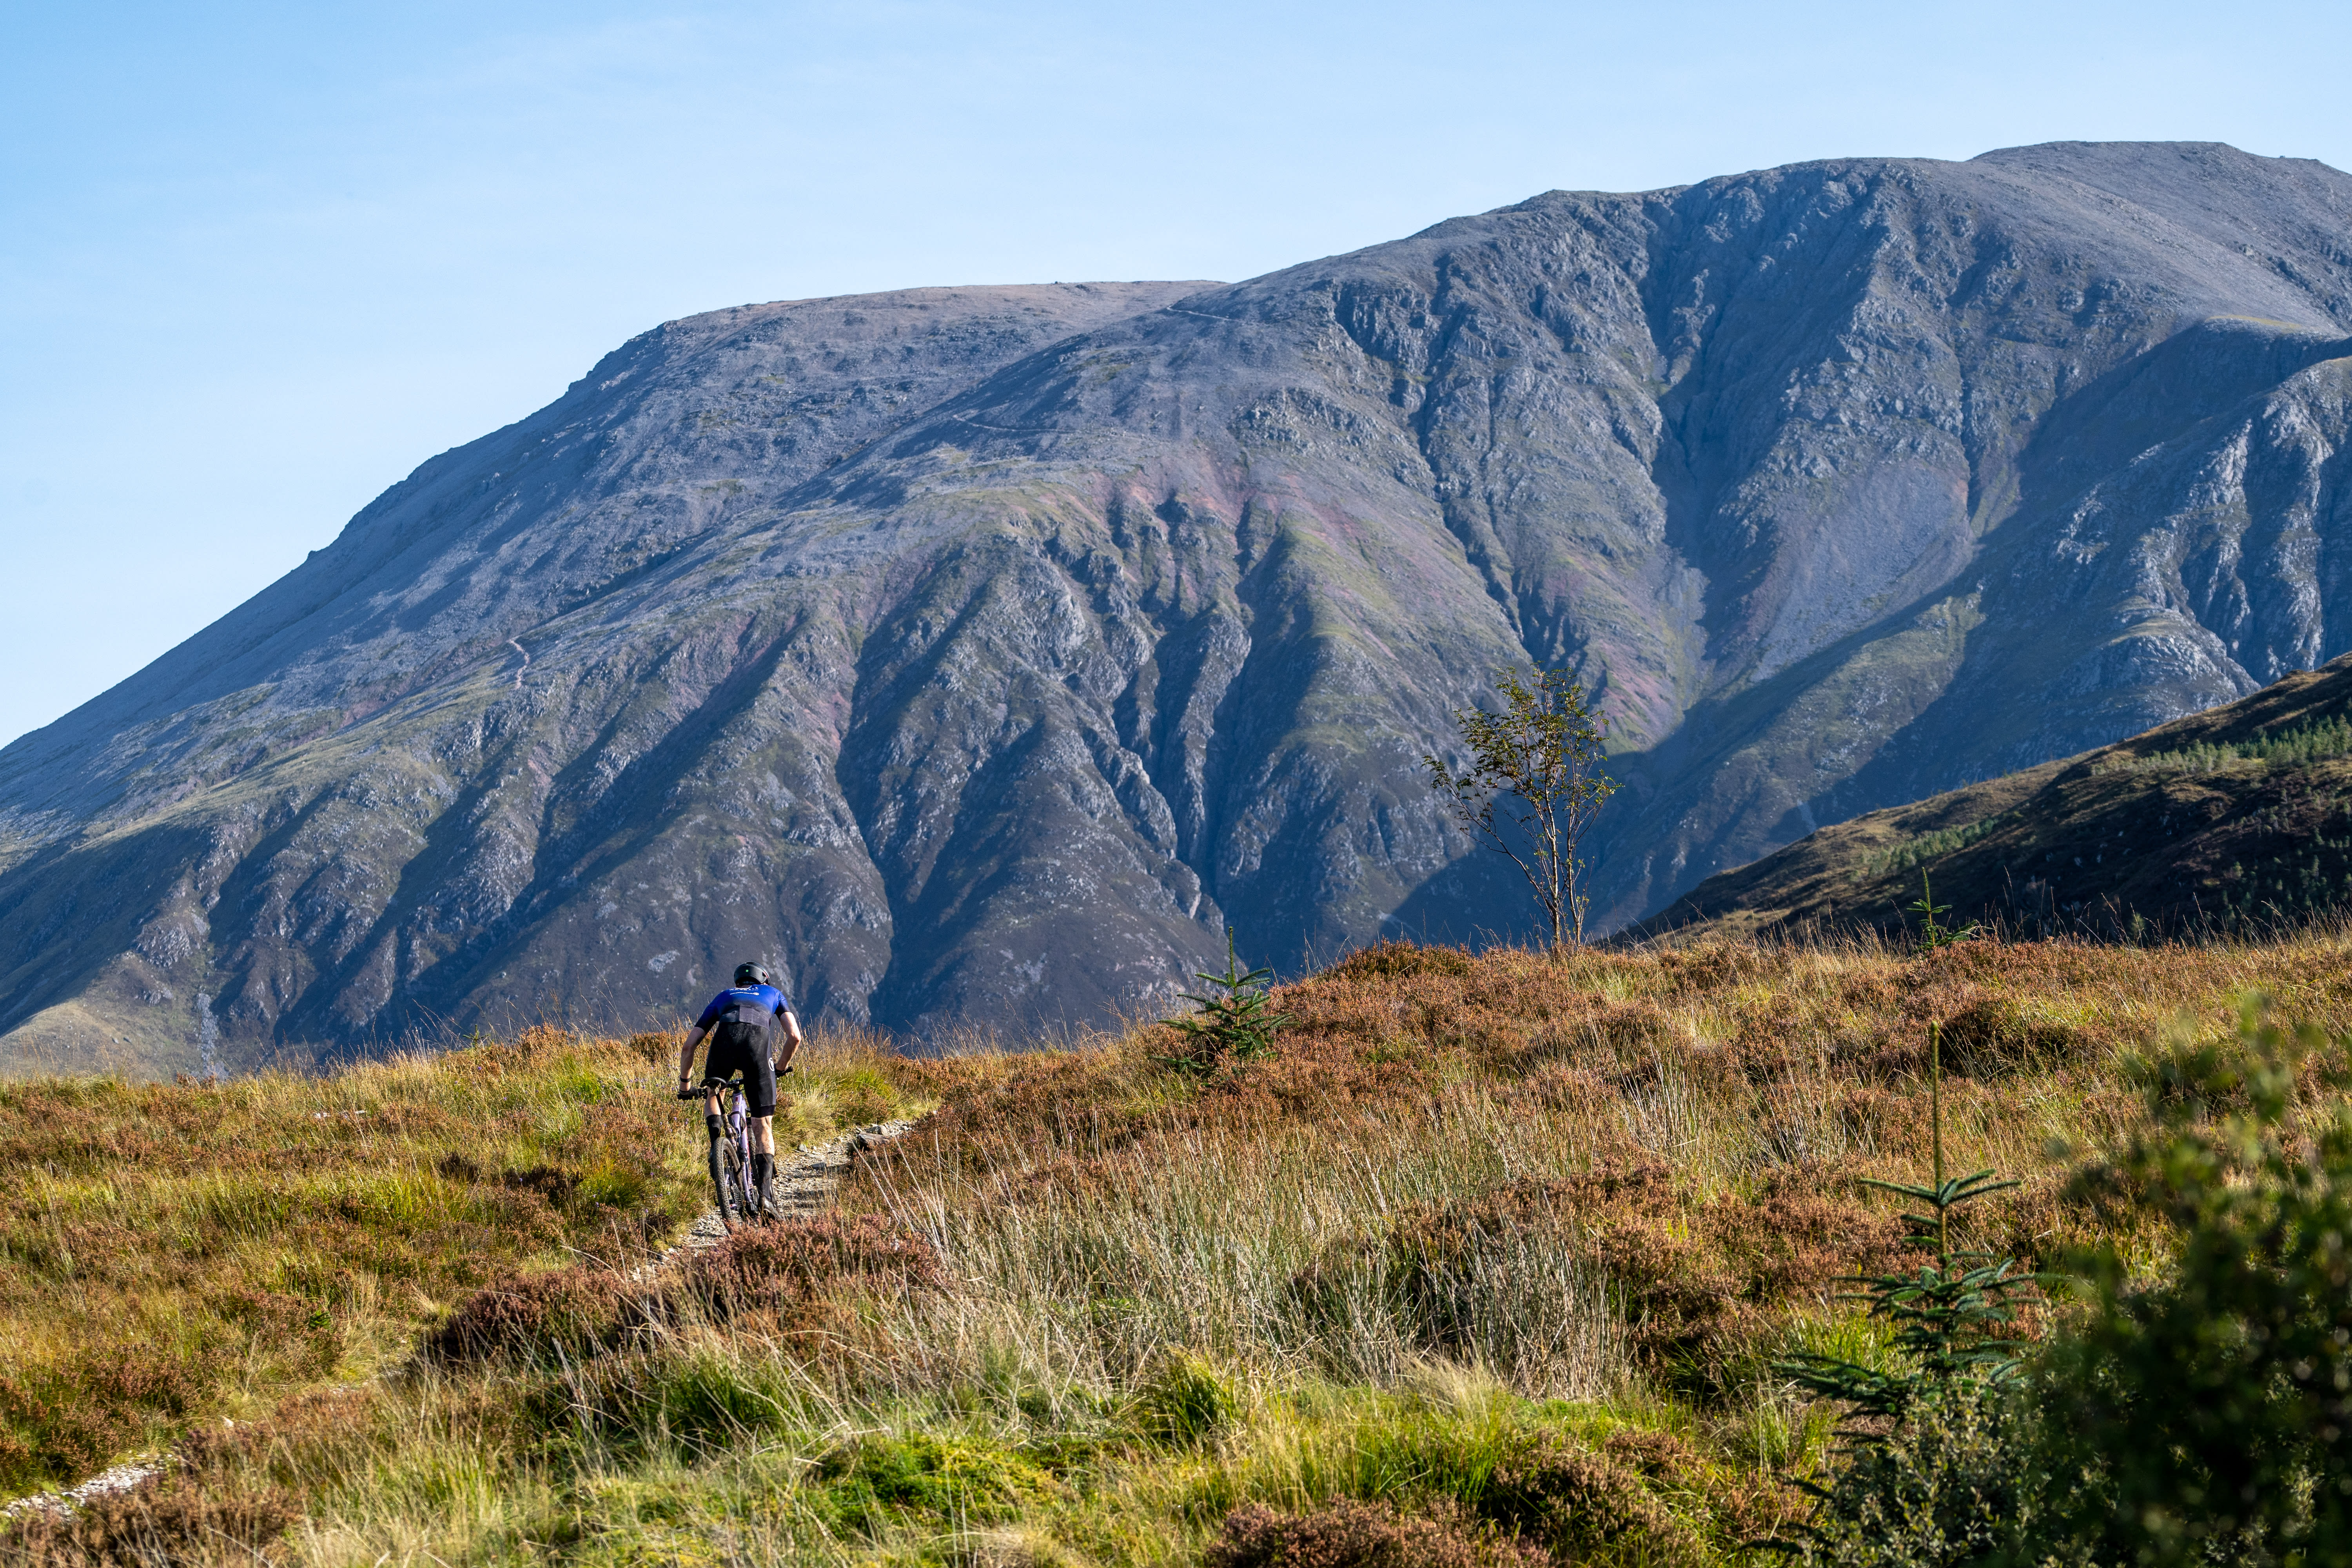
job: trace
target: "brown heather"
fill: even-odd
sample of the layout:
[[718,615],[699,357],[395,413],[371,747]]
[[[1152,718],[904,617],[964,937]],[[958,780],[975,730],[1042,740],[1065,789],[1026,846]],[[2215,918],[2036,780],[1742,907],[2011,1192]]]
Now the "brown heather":
[[936,1262],[926,1239],[863,1215],[846,1221],[825,1215],[744,1230],[663,1270],[625,1271],[601,1264],[581,1264],[501,1279],[478,1291],[422,1340],[422,1349],[446,1364],[495,1360],[548,1361],[613,1352],[653,1332],[693,1321],[715,1326],[747,1321],[772,1333],[808,1331],[824,1325],[833,1292],[848,1289],[867,1299],[900,1300],[938,1284]]
[[1464,1526],[1446,1510],[1436,1517],[1401,1515],[1391,1507],[1340,1500],[1303,1514],[1287,1516],[1260,1504],[1245,1504],[1226,1517],[1218,1538],[1203,1552],[1203,1568],[1538,1568],[1551,1560],[1541,1551]]
[[[2352,941],[2325,930],[2268,943],[2150,949],[1979,942],[1919,956],[1863,942],[1545,955],[1380,946],[1279,992],[1281,1054],[1202,1080],[1164,1068],[1171,1031],[1150,1024],[1077,1049],[910,1061],[835,1041],[796,1079],[800,1133],[938,1106],[911,1135],[861,1155],[836,1215],[750,1235],[648,1276],[646,1261],[700,1198],[697,1120],[660,1098],[662,1037],[625,1044],[553,1037],[305,1079],[153,1087],[41,1084],[0,1090],[0,1145],[13,1163],[0,1321],[7,1341],[5,1426],[20,1481],[68,1477],[180,1433],[169,1478],[71,1522],[18,1521],[0,1541],[11,1563],[272,1562],[406,1568],[514,1560],[1076,1564],[1720,1564],[1797,1516],[1831,1421],[1768,1370],[1790,1350],[1882,1356],[1884,1337],[1840,1298],[1844,1276],[1906,1263],[1892,1206],[1860,1179],[1920,1175],[1930,1143],[1922,1078],[1928,1025],[1943,1027],[1949,1159],[2024,1178],[1967,1239],[2037,1263],[2112,1221],[2061,1204],[2063,1173],[2137,1124],[2128,1059],[2175,1033],[2225,1037],[2242,994],[2267,992],[2283,1016],[2352,1033]],[[2125,1237],[2144,1268],[2162,1267],[2166,1237]]]
[[[367,1378],[406,1355],[415,1329],[497,1279],[579,1257],[633,1258],[705,1205],[698,1119],[667,1097],[673,1037],[597,1042],[541,1027],[500,1044],[361,1066],[322,1078],[274,1073],[215,1083],[35,1082],[0,1086],[0,1488],[76,1479],[197,1419],[251,1416],[303,1386]],[[832,1089],[870,1100],[877,1077],[869,1046],[853,1045],[807,1078],[801,1137],[829,1131]]]
[[0,1538],[0,1557],[64,1568],[166,1568],[194,1559],[252,1560],[281,1537],[298,1514],[289,1499],[273,1491],[242,1492],[221,1498],[183,1477],[157,1477],[126,1491],[103,1495],[68,1515],[34,1510]]

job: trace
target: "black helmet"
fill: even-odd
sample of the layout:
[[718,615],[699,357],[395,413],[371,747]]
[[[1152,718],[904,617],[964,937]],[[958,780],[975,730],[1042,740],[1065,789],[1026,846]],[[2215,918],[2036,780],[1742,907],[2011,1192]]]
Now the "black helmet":
[[738,966],[734,973],[734,983],[740,985],[766,984],[772,981],[770,972],[763,966],[755,963],[745,963]]

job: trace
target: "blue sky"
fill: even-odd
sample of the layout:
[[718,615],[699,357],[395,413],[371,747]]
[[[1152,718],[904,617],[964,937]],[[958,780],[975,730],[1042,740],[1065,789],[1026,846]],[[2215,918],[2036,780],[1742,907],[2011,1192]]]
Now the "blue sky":
[[2324,4],[1576,4],[798,5],[438,4],[67,5],[0,0],[0,742],[49,721],[119,680],[288,570],[416,463],[543,405],[611,346],[664,319],[746,301],[949,283],[1252,275],[1559,187],[1644,189],[1806,158],[1866,153],[1963,158],[1992,147],[2062,138],[2217,140],[2352,168],[2352,5]]

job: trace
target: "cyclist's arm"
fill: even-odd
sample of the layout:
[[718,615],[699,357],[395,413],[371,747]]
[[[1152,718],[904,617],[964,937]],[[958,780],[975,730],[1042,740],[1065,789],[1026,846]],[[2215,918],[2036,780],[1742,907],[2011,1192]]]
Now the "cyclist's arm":
[[775,1057],[775,1065],[780,1071],[788,1066],[804,1039],[793,1011],[787,1009],[780,1015],[783,1036],[782,1050]]
[[692,1066],[696,1050],[707,1032],[698,1024],[688,1032],[682,1047],[679,1061],[679,1082],[682,1089],[692,1085]]

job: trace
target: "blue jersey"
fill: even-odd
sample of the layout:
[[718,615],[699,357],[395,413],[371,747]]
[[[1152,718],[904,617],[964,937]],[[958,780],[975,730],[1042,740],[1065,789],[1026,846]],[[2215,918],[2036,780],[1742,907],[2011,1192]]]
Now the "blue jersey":
[[772,985],[758,984],[733,987],[716,995],[700,1015],[696,1026],[707,1033],[713,1028],[721,1014],[730,1007],[747,1002],[762,1003],[770,1014],[780,1016],[791,1010],[791,1001],[782,991]]

